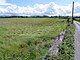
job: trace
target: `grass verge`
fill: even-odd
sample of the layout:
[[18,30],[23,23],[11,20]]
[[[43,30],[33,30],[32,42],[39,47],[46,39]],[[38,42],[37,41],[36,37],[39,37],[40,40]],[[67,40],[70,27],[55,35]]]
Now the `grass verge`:
[[72,24],[66,28],[66,33],[65,31],[64,39],[62,43],[63,44],[60,44],[58,48],[59,48],[59,51],[57,56],[53,55],[51,56],[47,56],[47,60],[74,60],[74,32],[75,28],[73,24]]
[[74,25],[71,25],[66,28],[66,32],[63,43],[59,46],[59,56],[60,60],[74,60],[74,32],[75,28]]

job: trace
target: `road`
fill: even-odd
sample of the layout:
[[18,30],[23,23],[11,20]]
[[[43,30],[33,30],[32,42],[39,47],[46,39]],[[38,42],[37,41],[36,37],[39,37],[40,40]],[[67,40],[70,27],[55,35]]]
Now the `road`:
[[75,36],[74,34],[75,38],[75,60],[80,60],[80,22],[74,21],[74,24],[76,28],[75,31]]

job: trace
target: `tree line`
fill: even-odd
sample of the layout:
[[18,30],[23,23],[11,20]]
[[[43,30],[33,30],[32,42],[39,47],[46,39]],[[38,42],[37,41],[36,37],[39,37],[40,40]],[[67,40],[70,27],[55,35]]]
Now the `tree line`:
[[[43,15],[45,16],[0,16],[0,18],[57,18],[66,19],[71,16],[49,16]],[[75,16],[75,18],[80,18],[80,16]]]

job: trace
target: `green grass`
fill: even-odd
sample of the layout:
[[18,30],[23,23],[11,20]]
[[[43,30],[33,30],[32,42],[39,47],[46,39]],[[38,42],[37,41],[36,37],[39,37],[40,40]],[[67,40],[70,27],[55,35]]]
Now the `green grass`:
[[58,48],[59,48],[59,51],[57,56],[48,56],[47,59],[52,60],[52,59],[55,60],[74,60],[74,32],[75,28],[73,24],[69,25],[71,26],[67,26],[66,31],[64,36],[64,40],[63,40],[62,44],[60,44]]
[[70,25],[72,26],[69,26],[65,29],[67,30],[65,35],[64,40],[61,46],[59,46],[60,50],[59,51],[59,56],[60,60],[64,59],[65,60],[74,60],[74,32],[75,28],[74,25]]
[[75,18],[77,20],[74,20],[80,22],[80,18]]
[[56,19],[52,18],[0,18],[0,60],[4,60],[2,59],[7,60],[41,60],[42,58],[45,54],[49,48],[52,44],[58,34],[65,29],[66,25],[66,21],[62,19],[54,18]]

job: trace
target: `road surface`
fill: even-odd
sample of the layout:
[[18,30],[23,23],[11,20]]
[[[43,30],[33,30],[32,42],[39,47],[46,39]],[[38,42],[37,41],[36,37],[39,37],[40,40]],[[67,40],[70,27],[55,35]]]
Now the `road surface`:
[[80,60],[80,22],[74,21],[74,24],[76,28],[75,31],[75,60]]

